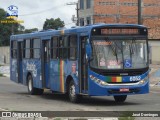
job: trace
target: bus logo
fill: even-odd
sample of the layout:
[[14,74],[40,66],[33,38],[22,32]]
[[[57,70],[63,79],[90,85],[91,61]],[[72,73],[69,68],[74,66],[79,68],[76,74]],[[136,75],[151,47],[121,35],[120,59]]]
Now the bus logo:
[[11,112],[2,112],[2,117],[8,117],[6,118],[11,117],[12,117],[11,114]]
[[7,18],[17,18],[18,16],[18,7],[14,5],[10,5],[7,9]]
[[73,63],[72,66],[72,73],[76,73],[76,63]]
[[0,23],[5,24],[16,24],[19,23],[17,24],[24,23],[24,21],[22,20],[18,20],[18,7],[14,5],[10,5],[7,9],[6,11],[7,11],[6,15],[6,19],[0,20]]

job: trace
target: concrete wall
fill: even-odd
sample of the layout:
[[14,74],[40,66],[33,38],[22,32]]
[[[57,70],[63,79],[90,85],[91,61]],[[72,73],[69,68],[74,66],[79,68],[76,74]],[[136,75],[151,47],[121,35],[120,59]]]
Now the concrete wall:
[[0,47],[0,64],[9,64],[10,60],[10,47],[8,46],[3,46],[5,47]]
[[159,56],[160,52],[160,40],[158,41],[159,40],[153,41],[155,40],[150,40],[149,43],[150,49],[151,47],[150,51],[150,55],[151,63],[154,64],[160,64],[160,54]]
[[[86,6],[86,0],[84,0],[84,9],[80,9],[79,9],[78,14],[79,12],[79,26],[80,24],[80,19],[83,18],[84,18],[84,25],[87,25],[87,17],[91,17],[91,24],[93,24],[93,7],[92,6],[94,6],[94,1],[92,0],[91,1],[91,8],[86,8],[87,4]],[[80,0],[78,0],[79,4],[78,3],[79,7],[80,8]]]

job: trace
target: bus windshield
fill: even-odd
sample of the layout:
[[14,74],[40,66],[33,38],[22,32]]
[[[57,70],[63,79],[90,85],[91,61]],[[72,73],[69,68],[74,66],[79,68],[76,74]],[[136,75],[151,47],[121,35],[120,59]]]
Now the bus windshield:
[[104,38],[100,38],[102,39],[92,39],[92,49],[93,47],[92,56],[93,58],[91,62],[90,61],[90,65],[92,68],[103,69],[135,69],[144,68],[148,67],[148,63],[147,48],[147,42],[146,40],[124,39],[111,40]]

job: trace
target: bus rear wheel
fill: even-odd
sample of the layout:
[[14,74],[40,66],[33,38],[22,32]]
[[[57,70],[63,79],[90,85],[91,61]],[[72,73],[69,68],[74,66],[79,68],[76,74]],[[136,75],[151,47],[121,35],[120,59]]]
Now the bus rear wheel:
[[27,83],[28,89],[28,93],[32,95],[39,95],[43,94],[43,91],[45,90],[33,87],[33,80],[31,75],[30,74],[27,78],[28,84]]
[[125,101],[127,97],[127,95],[121,95],[119,96],[114,96],[115,101],[121,103]]
[[69,83],[68,92],[69,100],[74,103],[76,103],[80,102],[80,100],[82,96],[76,94],[76,88],[73,80]]

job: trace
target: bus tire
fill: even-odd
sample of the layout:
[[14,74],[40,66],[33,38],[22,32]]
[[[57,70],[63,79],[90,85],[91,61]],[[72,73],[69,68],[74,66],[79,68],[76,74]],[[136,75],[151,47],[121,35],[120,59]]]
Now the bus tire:
[[28,84],[27,83],[28,89],[28,93],[32,95],[39,95],[43,94],[43,89],[40,89],[33,87],[33,80],[31,75],[30,74],[27,78]]
[[76,103],[80,102],[81,96],[76,94],[76,92],[75,85],[73,80],[71,80],[70,84],[69,82],[68,93],[69,99],[72,103]]
[[122,95],[118,96],[114,96],[115,102],[117,102],[121,103],[125,101],[127,97],[127,95]]

